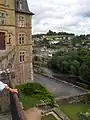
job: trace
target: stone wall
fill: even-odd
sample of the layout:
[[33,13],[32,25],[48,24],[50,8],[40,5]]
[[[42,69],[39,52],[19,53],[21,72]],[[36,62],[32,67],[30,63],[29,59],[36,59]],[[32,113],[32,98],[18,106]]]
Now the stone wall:
[[61,98],[56,99],[56,102],[59,104],[67,104],[80,103],[85,103],[83,104],[87,103],[90,103],[90,93],[82,93],[84,94],[80,94],[73,96],[72,96]]
[[[7,52],[4,53],[2,57],[0,57],[0,69],[2,70],[6,70],[7,68],[11,68],[8,70],[12,70],[13,68],[13,64],[15,52],[15,48],[14,48],[12,49],[11,49]],[[6,92],[6,91],[2,93],[0,97],[0,112],[4,112],[4,111],[8,110],[10,104],[10,100],[9,97],[10,99],[9,92]],[[6,81],[5,75],[4,74],[3,82],[7,84],[8,84],[9,81]],[[0,79],[2,80],[2,76]],[[7,79],[8,79],[8,78],[7,77]]]
[[[17,12],[15,13],[16,29],[16,51],[15,66],[15,75],[16,73],[15,78],[17,84],[23,84],[28,82],[32,82],[33,80],[33,72],[32,57],[32,16],[28,14],[22,14]],[[24,27],[19,27],[18,22],[18,17],[22,15],[25,19]],[[24,44],[20,44],[19,41],[19,37],[18,37],[21,33],[25,34]],[[20,52],[23,51],[24,51],[25,55],[24,62],[20,62]]]
[[86,89],[90,89],[90,82],[88,82],[85,80],[83,80],[80,76],[76,76],[67,74],[68,75],[64,74],[53,74],[53,77],[59,79],[57,80],[65,81],[69,83],[73,84],[77,86],[79,86]]
[[[5,50],[9,51],[8,50],[8,48],[10,48],[15,45],[15,15],[14,4],[14,0],[10,0],[8,1],[8,5],[5,5],[5,0],[0,0],[0,12],[3,12],[5,14],[5,18],[3,19],[5,19],[5,23],[4,24],[0,24],[0,32],[4,32],[5,34]],[[9,37],[10,35],[10,39],[11,39],[9,44]]]

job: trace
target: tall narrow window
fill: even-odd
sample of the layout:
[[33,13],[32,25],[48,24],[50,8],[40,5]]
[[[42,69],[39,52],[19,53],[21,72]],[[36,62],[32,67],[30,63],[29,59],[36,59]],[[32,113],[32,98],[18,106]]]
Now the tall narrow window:
[[25,52],[23,51],[20,52],[19,60],[21,63],[25,61]]
[[5,50],[5,33],[4,32],[0,32],[0,50]]
[[25,27],[25,17],[23,16],[19,16],[19,18],[18,23],[19,27]]
[[20,1],[19,6],[20,10],[22,10],[22,3]]
[[18,0],[17,3],[17,5],[18,9],[22,10],[22,0]]
[[19,44],[21,45],[25,43],[25,34],[19,34]]
[[8,6],[8,0],[4,0],[5,4],[5,6]]
[[0,23],[1,25],[5,24],[5,13],[4,12],[0,12]]
[[9,34],[8,39],[7,45],[8,43],[10,46],[11,42],[11,34]]

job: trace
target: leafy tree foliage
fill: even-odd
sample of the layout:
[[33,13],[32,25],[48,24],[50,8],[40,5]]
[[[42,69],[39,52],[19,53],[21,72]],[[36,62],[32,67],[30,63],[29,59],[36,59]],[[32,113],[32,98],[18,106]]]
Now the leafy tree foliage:
[[85,113],[80,113],[79,116],[80,120],[90,120],[90,113],[88,112],[83,112]]
[[69,35],[74,36],[74,34],[73,33],[61,32],[56,33],[56,32],[49,30],[47,33],[47,35]]
[[47,103],[51,104],[52,108],[55,104],[55,101],[53,95],[50,93],[48,91],[45,87],[38,83],[28,83],[26,84],[25,84],[17,86],[15,87],[19,88],[21,94],[24,94],[25,96],[29,96],[33,98],[35,97],[39,100],[43,100],[45,102],[49,102]]
[[53,56],[51,60],[48,61],[48,66],[57,70],[61,73],[65,73],[74,75],[78,76],[82,76],[81,77],[89,82],[90,80],[90,50],[85,48],[81,48],[72,52],[68,52],[66,53],[59,51]]

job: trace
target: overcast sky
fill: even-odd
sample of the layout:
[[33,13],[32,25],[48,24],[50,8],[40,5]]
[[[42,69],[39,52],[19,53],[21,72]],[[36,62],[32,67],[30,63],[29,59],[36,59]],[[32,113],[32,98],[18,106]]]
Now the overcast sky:
[[46,33],[49,29],[58,32],[58,31],[62,31],[71,32],[77,34],[85,34],[90,33],[90,0],[28,0],[28,2],[30,10],[31,11],[35,13],[35,16],[33,16],[33,33]]

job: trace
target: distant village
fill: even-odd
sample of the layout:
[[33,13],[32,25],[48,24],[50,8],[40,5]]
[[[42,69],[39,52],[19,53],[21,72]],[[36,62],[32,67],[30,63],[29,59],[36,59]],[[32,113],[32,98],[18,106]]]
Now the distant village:
[[76,49],[81,47],[84,48],[89,48],[90,50],[90,34],[84,35],[80,35],[78,36],[72,33],[60,32],[57,33],[50,30],[49,29],[48,33],[44,34],[41,34],[33,35],[33,51],[34,57],[36,57],[40,59],[42,61],[43,59],[43,64],[48,62],[46,61],[51,58],[55,52],[60,51],[64,52],[68,52]]

